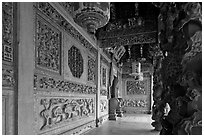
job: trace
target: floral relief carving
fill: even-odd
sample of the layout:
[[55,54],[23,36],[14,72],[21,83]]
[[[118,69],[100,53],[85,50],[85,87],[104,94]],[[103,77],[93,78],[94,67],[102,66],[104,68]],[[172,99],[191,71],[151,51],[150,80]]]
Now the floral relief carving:
[[129,99],[125,99],[123,103],[124,105],[122,106],[127,107],[140,107],[144,108],[147,107],[147,101],[145,100],[139,99],[141,100]]
[[79,49],[74,46],[72,46],[68,51],[68,65],[70,69],[73,76],[79,78],[80,78],[83,72],[83,58]]
[[106,77],[107,79],[106,72],[106,68],[104,67],[102,67],[102,86],[106,87]]
[[2,54],[2,58],[4,61],[13,62],[13,6],[14,6],[12,2],[3,2],[2,5],[2,48],[3,52]]
[[95,76],[96,66],[96,62],[92,57],[88,56],[88,81],[96,82],[95,81]]
[[61,92],[75,93],[82,94],[96,94],[96,88],[91,86],[80,84],[75,83],[68,81],[57,79],[51,77],[36,75],[34,77],[34,89],[41,90],[46,90],[50,91],[51,90],[55,90],[55,91],[57,90]]
[[46,98],[40,100],[40,105],[43,106],[43,110],[41,110],[40,115],[43,120],[43,124],[40,126],[40,130],[44,130],[50,128],[51,128],[59,124],[72,121],[79,119],[88,117],[95,114],[94,105],[94,101],[92,98],[80,99],[76,99],[58,98],[52,98],[48,99]]
[[100,95],[105,96],[107,96],[107,90],[103,89],[100,90]]
[[38,16],[36,22],[36,60],[36,64],[40,67],[56,72],[60,73],[60,69],[61,61],[60,62],[61,56],[60,54],[61,50],[61,34],[58,30],[54,28],[46,22],[44,21]]
[[40,2],[38,3],[37,4],[37,9],[41,11],[41,12],[47,16],[54,22],[60,26],[68,33],[74,38],[78,41],[80,41],[84,47],[88,49],[88,50],[96,55],[97,54],[97,50],[80,34],[64,17],[58,13],[58,11],[53,8],[49,3],[45,2]]
[[146,94],[145,87],[145,81],[127,81],[127,95],[142,94]]

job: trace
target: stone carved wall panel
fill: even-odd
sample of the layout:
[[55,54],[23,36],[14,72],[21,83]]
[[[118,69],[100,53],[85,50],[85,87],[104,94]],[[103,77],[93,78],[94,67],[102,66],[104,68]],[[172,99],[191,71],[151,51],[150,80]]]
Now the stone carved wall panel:
[[2,70],[2,86],[7,88],[10,87],[8,88],[13,88],[14,86],[15,81],[14,78],[14,73],[13,68],[9,67],[3,67]]
[[96,60],[94,59],[90,56],[88,56],[88,81],[95,82],[95,78],[96,64]]
[[77,78],[80,78],[83,73],[84,69],[83,71],[84,67],[83,69],[84,63],[83,58],[80,51],[77,47],[73,46],[68,50],[68,65],[70,69],[73,76]]
[[74,121],[78,121],[76,120],[83,119],[89,117],[93,117],[95,112],[94,107],[94,99],[92,98],[76,98],[56,97],[51,97],[47,98],[41,97],[42,98],[38,100],[40,105],[39,110],[37,113],[39,113],[40,125],[38,128],[42,131],[45,130],[73,122]]
[[97,49],[96,49],[81,35],[67,20],[56,10],[48,3],[46,2],[39,2],[38,4],[37,2],[37,6],[36,4],[38,10],[40,11],[50,19],[62,28],[69,34],[78,41],[80,41],[85,48],[89,50],[89,51],[95,55],[97,55]]
[[67,81],[55,78],[48,76],[43,76],[39,74],[35,74],[34,77],[34,89],[37,90],[45,90],[51,92],[49,91],[70,93],[79,94],[96,94],[96,88],[91,86],[86,85],[72,82],[71,81]]
[[3,2],[2,5],[2,52],[3,50],[2,56],[2,60],[9,62],[13,62],[13,20],[14,8],[14,4],[11,2]]
[[147,100],[139,99],[125,99],[123,102],[123,106],[126,107],[139,107],[143,108],[147,107]]
[[103,113],[108,111],[108,102],[105,98],[104,100],[100,100],[100,112]]
[[145,83],[147,82],[141,81],[127,81],[126,86],[127,90],[125,91],[127,91],[127,95],[142,95],[140,94],[145,95],[146,94],[145,87]]
[[48,23],[39,16],[37,16],[36,21],[36,63],[37,67],[44,68],[42,69],[50,70],[55,72],[60,73],[61,69],[61,33],[55,28]]

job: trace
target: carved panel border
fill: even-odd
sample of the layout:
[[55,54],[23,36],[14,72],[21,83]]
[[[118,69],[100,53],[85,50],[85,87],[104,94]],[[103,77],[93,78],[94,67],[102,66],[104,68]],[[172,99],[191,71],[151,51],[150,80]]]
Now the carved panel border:
[[13,25],[14,10],[14,6],[13,2],[3,2],[2,5],[2,52],[3,50],[2,56],[2,60],[9,62],[13,62],[13,27],[14,23]]
[[88,56],[88,81],[95,82],[95,78],[96,64],[96,60],[92,57],[89,55]]
[[35,58],[36,65],[39,69],[40,68],[51,71],[51,72],[55,72],[59,74],[61,73],[61,48],[62,42],[61,44],[62,39],[61,32],[56,28],[46,21],[41,17],[37,13],[36,18],[36,34],[35,38],[36,42],[36,60]]
[[100,91],[100,95],[105,96],[107,96],[108,92],[106,89],[101,89]]
[[37,9],[40,11],[50,19],[57,24],[62,28],[69,34],[76,39],[76,40],[81,42],[84,47],[94,54],[97,55],[97,49],[96,49],[81,35],[67,20],[61,15],[60,14],[57,10],[52,7],[49,3],[45,2],[40,2],[35,5],[37,5]]
[[[35,103],[36,102],[35,106],[36,112],[35,110],[36,122],[36,126],[37,130],[41,132],[41,133],[49,131],[63,126],[68,124],[72,124],[75,122],[85,119],[89,118],[94,119],[95,111],[95,102],[94,98],[89,98],[69,97],[46,97],[42,96],[40,97],[36,97]],[[74,127],[67,126],[67,128],[72,128]]]
[[47,76],[40,74],[34,74],[34,89],[37,90],[45,90],[49,92],[62,92],[78,94],[96,94],[96,88],[94,87],[82,84],[75,83],[70,81],[67,81],[51,77],[52,76]]
[[140,99],[124,99],[123,104],[124,107],[137,107],[146,108],[148,104],[147,101],[148,100]]
[[108,111],[108,100],[106,99],[101,99],[100,102],[100,112],[103,113]]

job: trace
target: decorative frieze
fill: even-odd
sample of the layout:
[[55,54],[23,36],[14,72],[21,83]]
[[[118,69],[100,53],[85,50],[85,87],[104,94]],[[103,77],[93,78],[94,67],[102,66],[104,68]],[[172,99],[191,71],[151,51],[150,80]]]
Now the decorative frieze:
[[127,89],[127,95],[135,95],[146,94],[145,87],[145,81],[127,81],[126,85]]
[[96,60],[94,59],[90,56],[88,56],[88,81],[95,82],[95,78],[96,64]]
[[106,100],[100,100],[100,111],[102,112],[106,112],[108,109],[108,101]]
[[9,68],[7,68],[3,67],[2,70],[2,87],[13,87],[15,82],[14,77],[14,73],[13,69]]
[[77,78],[80,78],[83,73],[83,58],[80,51],[77,47],[73,46],[68,50],[68,65],[73,76]]
[[38,90],[55,91],[70,93],[83,94],[96,94],[96,88],[91,86],[85,85],[63,80],[54,78],[52,77],[39,75],[35,74],[34,77],[34,89]]
[[88,50],[96,55],[97,55],[97,49],[95,49],[81,34],[66,20],[62,15],[61,16],[59,12],[48,3],[46,2],[41,2],[37,3],[37,9],[39,10],[48,17],[54,22],[64,29],[64,30],[78,41],[80,41],[84,47],[88,49]]
[[57,29],[52,26],[47,22],[41,18],[42,17],[37,16],[36,21],[36,65],[41,68],[53,71],[59,73],[60,73],[61,61],[61,54],[60,56],[61,50],[61,34]]
[[133,99],[125,99],[123,102],[124,105],[122,106],[127,107],[140,107],[144,108],[147,107],[147,101],[142,99],[137,99],[139,100]]
[[40,105],[43,106],[43,111],[42,109],[39,113],[43,121],[42,125],[40,126],[40,130],[44,130],[47,129],[52,128],[63,123],[65,123],[88,117],[92,115],[93,116],[95,112],[94,107],[94,99],[90,98],[77,99],[63,98],[45,98],[40,100]]
[[13,62],[13,22],[14,6],[12,2],[3,2],[2,5],[2,52],[3,50],[2,56],[2,60],[9,62]]
[[140,34],[130,35],[118,37],[114,37],[103,39],[102,38],[100,47],[103,48],[118,46],[129,45],[140,44],[151,43],[155,43],[156,41],[156,34],[158,33],[154,32],[148,32],[150,33]]

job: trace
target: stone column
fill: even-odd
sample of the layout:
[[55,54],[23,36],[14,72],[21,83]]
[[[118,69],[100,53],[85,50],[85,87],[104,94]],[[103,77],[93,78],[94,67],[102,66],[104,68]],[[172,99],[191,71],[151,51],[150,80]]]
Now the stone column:
[[123,116],[122,105],[123,101],[122,98],[118,98],[119,103],[118,101],[118,107],[116,109],[117,117],[122,117]]
[[34,118],[34,92],[33,88],[34,72],[35,64],[34,66],[35,48],[34,35],[35,31],[34,27],[35,19],[34,12],[33,3],[32,3],[20,2],[22,3],[18,3],[19,9],[19,42],[18,49],[19,47],[18,54],[18,85],[18,134],[26,134],[33,135],[35,134],[34,123],[35,119]]

